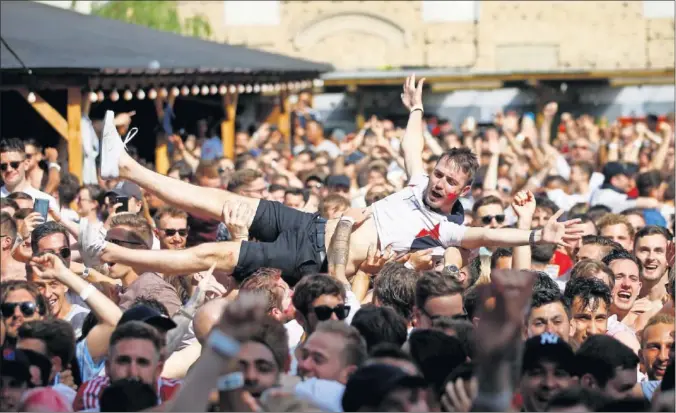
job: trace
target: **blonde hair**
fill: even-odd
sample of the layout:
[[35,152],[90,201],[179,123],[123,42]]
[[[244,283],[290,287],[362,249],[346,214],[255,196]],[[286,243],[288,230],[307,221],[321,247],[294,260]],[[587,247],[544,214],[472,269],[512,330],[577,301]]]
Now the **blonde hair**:
[[610,213],[603,216],[596,222],[596,225],[600,234],[605,227],[622,224],[626,227],[630,238],[633,240],[635,235],[635,231],[633,227],[629,221],[627,217],[619,214],[614,214]]
[[665,324],[669,325],[674,326],[675,321],[675,317],[673,315],[664,313],[658,313],[649,319],[646,325],[640,333],[641,348],[643,347],[645,338],[645,332],[649,327],[661,324]]

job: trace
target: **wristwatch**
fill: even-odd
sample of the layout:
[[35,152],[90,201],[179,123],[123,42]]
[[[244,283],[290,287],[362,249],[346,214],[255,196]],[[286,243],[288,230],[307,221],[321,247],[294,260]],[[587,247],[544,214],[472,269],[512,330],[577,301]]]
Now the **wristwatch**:
[[455,265],[448,265],[443,268],[442,273],[444,275],[448,275],[457,278],[459,275],[459,268]]

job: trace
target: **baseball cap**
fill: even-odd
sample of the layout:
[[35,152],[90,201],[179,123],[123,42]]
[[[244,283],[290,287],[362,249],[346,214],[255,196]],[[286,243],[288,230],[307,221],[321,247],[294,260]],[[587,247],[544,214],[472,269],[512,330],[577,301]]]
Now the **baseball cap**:
[[347,382],[342,400],[342,404],[344,412],[356,412],[363,407],[376,408],[391,391],[399,387],[412,388],[426,387],[427,383],[423,377],[410,375],[401,369],[395,366],[380,364],[375,364],[366,366],[360,368],[351,375]]
[[162,314],[158,311],[148,306],[140,304],[130,308],[124,312],[119,322],[120,325],[130,321],[140,321],[160,329],[167,331],[177,327],[176,323],[168,317]]
[[522,373],[537,366],[538,362],[544,359],[548,361],[556,363],[562,368],[572,374],[574,374],[575,366],[575,354],[571,346],[557,335],[550,333],[543,333],[543,334],[532,337],[525,342],[523,355],[522,368]]
[[327,177],[326,182],[326,186],[329,187],[341,187],[350,188],[350,178],[345,175],[331,175]]
[[624,175],[629,176],[628,172],[622,163],[618,162],[608,162],[603,169],[603,174],[607,183],[614,177],[618,175]]
[[106,193],[106,196],[113,194],[117,196],[125,196],[130,198],[132,197],[138,200],[142,200],[143,196],[140,187],[134,183],[129,181],[120,181],[113,189]]
[[3,353],[2,364],[0,370],[0,375],[7,377],[11,377],[18,381],[27,383],[30,387],[31,381],[31,377],[30,368],[31,364],[29,359],[22,350],[14,349],[3,349]]

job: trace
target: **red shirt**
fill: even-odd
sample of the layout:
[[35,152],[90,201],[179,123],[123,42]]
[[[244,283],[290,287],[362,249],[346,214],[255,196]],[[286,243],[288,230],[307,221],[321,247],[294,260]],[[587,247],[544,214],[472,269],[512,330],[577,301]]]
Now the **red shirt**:
[[554,253],[553,258],[552,256],[551,264],[558,265],[559,267],[559,276],[565,274],[568,270],[572,268],[574,264],[571,258],[565,253],[557,249]]

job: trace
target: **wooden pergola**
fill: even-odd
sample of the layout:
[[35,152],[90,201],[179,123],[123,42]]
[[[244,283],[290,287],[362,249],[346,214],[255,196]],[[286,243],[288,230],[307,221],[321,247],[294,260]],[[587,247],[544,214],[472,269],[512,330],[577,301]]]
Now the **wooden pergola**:
[[[221,126],[225,155],[232,158],[234,154],[235,117],[239,95],[247,93],[276,96],[278,104],[267,120],[277,124],[287,138],[290,132],[289,95],[296,91],[311,88],[320,74],[332,70],[332,66],[276,54],[157,31],[144,27],[56,8],[35,2],[0,2],[0,91],[15,90],[68,142],[69,171],[81,179],[83,155],[80,127],[82,114],[87,112],[90,103],[108,99],[154,99],[159,109],[163,99],[184,96],[220,95],[224,114]],[[67,90],[66,117],[39,95],[43,90]],[[158,163],[156,169],[165,171],[169,166]],[[167,150],[158,146],[158,153]]]

